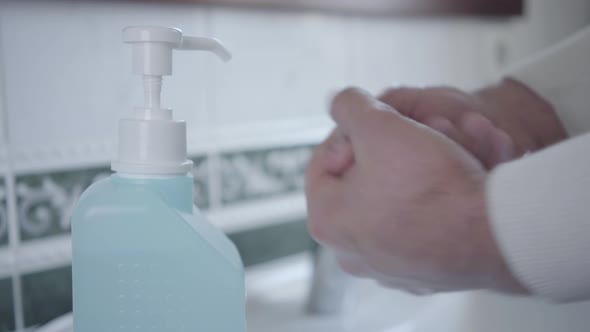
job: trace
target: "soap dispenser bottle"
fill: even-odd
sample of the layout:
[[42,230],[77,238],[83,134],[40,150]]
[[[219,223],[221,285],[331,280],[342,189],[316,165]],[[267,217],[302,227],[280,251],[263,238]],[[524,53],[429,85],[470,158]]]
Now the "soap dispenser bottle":
[[190,174],[192,163],[187,158],[185,122],[173,120],[172,111],[160,106],[162,75],[172,75],[172,54],[174,50],[199,50],[210,51],[227,61],[230,57],[228,51],[215,39],[183,36],[182,31],[174,28],[150,27],[128,27],[123,30],[123,41],[132,45],[134,72],[143,76],[145,106],[135,110],[134,116],[119,121],[118,155],[112,164],[113,175],[91,186],[82,194],[72,214],[73,284],[74,331],[79,332],[153,331],[164,332],[246,332],[243,266],[237,249],[224,234],[209,223],[193,204],[193,179]]

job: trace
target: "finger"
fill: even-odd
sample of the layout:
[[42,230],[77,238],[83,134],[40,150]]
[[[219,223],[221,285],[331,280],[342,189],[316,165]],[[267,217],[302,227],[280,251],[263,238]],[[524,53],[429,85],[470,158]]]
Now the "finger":
[[469,103],[466,99],[466,94],[460,90],[455,88],[441,86],[443,87],[432,87],[424,89],[422,95],[423,95],[428,97],[424,104],[417,108],[414,114],[415,120],[421,122],[424,118],[434,114],[445,117],[451,121],[454,122],[464,114],[471,110]]
[[349,141],[339,128],[336,128],[332,133],[318,148],[321,152],[317,156],[320,160],[318,161],[324,171],[335,176],[342,176],[352,165],[354,161],[354,157],[352,147]]
[[336,96],[333,101],[331,111],[331,116],[341,129],[345,135],[349,138],[354,146],[357,139],[362,139],[367,143],[373,143],[365,138],[375,138],[379,136],[375,134],[393,131],[401,135],[408,130],[409,122],[396,111],[389,106],[377,100],[361,89],[350,88],[345,90]]
[[446,118],[439,116],[431,116],[423,120],[423,124],[437,131],[460,145],[464,145],[464,139],[460,132],[451,121]]
[[324,142],[315,148],[313,152],[307,167],[305,179],[305,190],[308,196],[313,195],[320,189],[327,186],[336,180],[336,176],[332,173],[339,165],[338,161],[333,159],[338,159],[335,157],[330,157],[330,149],[335,149],[328,146],[331,145],[330,140],[333,140],[334,133],[332,133]]
[[364,131],[367,131],[374,121],[371,120],[376,111],[385,110],[384,104],[378,102],[369,94],[363,90],[355,88],[348,88],[336,95],[333,100],[331,107],[331,115],[335,122],[343,131],[346,135],[357,134]]
[[309,162],[306,173],[306,191],[315,192],[315,187],[324,186],[326,182],[331,182],[342,176],[354,163],[354,156],[351,144],[341,131],[337,127],[323,143],[316,147]]
[[491,136],[492,154],[494,157],[491,162],[490,169],[501,163],[509,161],[517,157],[518,154],[516,146],[513,140],[505,131],[499,129]]
[[352,233],[342,223],[341,207],[347,205],[349,197],[348,191],[342,189],[351,187],[342,176],[354,167],[354,157],[351,145],[338,127],[325,141],[314,150],[306,172],[305,188],[308,214],[308,229],[313,238],[320,243],[329,246],[350,250],[355,248],[356,242]]
[[[307,203],[307,219],[308,231],[313,238],[320,243],[327,245],[339,245],[341,241],[340,228],[334,222],[343,219],[339,215],[339,211],[338,207],[342,206],[343,195],[347,192],[342,190],[342,185],[339,176],[333,173],[338,172],[343,169],[346,161],[333,159],[340,159],[344,157],[330,157],[334,153],[329,150],[337,148],[329,147],[335,139],[336,134],[333,133],[326,141],[317,147],[314,151],[307,168],[305,180],[305,196]],[[342,154],[337,152],[336,155]]]
[[500,163],[514,159],[516,156],[516,148],[514,142],[506,132],[498,128],[490,121],[482,115],[477,113],[468,113],[463,116],[460,122],[460,128],[466,135],[468,139],[473,145],[472,153],[481,161],[487,169],[491,169]]
[[494,152],[492,149],[492,138],[493,133],[496,129],[492,122],[479,113],[472,112],[463,114],[458,121],[457,127],[464,133],[468,142],[470,142],[468,149],[488,170],[493,166],[495,158]]
[[380,95],[379,100],[389,105],[405,116],[415,119],[414,114],[419,97],[423,89],[419,88],[414,88],[405,87],[401,88],[395,88],[389,89],[384,92]]

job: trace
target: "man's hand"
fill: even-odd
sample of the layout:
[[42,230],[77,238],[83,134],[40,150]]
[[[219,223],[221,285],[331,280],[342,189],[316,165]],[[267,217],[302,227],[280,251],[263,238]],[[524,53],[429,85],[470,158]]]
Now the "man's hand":
[[381,100],[394,108],[404,115],[424,124],[444,134],[469,151],[489,170],[500,163],[519,157],[528,152],[533,152],[560,141],[566,138],[566,134],[551,106],[525,86],[513,80],[507,79],[498,85],[481,90],[474,94],[469,94],[456,89],[446,87],[426,88],[408,88],[390,89],[382,95]]
[[308,203],[310,233],[321,243],[334,249],[343,268],[352,274],[373,278],[388,286],[405,289],[417,293],[485,288],[509,292],[525,292],[508,270],[499,252],[487,222],[484,189],[487,174],[481,163],[464,149],[441,134],[402,115],[388,105],[373,98],[361,90],[349,89],[336,96],[331,113],[337,124],[336,130],[314,153],[307,174],[306,190]]

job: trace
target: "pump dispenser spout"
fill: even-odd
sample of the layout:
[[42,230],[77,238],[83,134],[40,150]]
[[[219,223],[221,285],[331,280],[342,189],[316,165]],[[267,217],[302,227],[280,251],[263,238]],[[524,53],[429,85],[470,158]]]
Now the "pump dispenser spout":
[[224,46],[220,41],[214,38],[184,36],[182,40],[181,46],[178,48],[181,50],[207,50],[212,52],[218,56],[222,60],[226,62],[232,59],[232,55]]
[[133,73],[143,75],[145,108],[148,109],[160,109],[160,98],[162,86],[162,76],[172,74],[172,62],[173,50],[186,50],[209,51],[215,54],[224,61],[229,61],[231,58],[231,54],[224,46],[221,42],[214,38],[187,36],[183,36],[182,31],[176,28],[159,27],[149,26],[135,26],[123,28],[123,41],[133,45]]
[[135,118],[119,120],[119,138],[118,155],[112,164],[112,169],[118,172],[137,174],[183,174],[189,172],[192,164],[187,158],[186,143],[186,124],[182,121],[173,120],[172,110],[161,108],[162,77],[172,73],[173,50],[196,50],[212,52],[225,62],[231,60],[231,54],[218,39],[202,37],[183,36],[182,31],[176,28],[149,26],[132,26],[123,29],[123,41],[132,45],[133,73],[143,76],[144,98],[144,106],[136,109]]

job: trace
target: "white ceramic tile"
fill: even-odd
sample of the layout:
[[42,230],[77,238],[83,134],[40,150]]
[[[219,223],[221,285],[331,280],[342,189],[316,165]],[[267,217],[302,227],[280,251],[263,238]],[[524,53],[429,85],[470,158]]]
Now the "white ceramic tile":
[[488,43],[485,39],[490,28],[490,24],[467,20],[397,19],[384,19],[374,20],[363,18],[355,20],[356,27],[351,42],[351,51],[354,55],[354,80],[356,84],[369,90],[374,93],[378,93],[388,86],[405,85],[415,85],[450,84],[462,87],[473,87],[486,79],[484,74],[489,63],[491,54]]
[[[149,5],[136,3],[56,1],[46,2],[27,2],[10,1],[0,4],[0,25],[2,49],[4,60],[6,101],[11,145],[52,145],[76,141],[98,141],[115,138],[116,120],[122,115],[143,103],[140,78],[131,74],[130,48],[121,42],[121,28],[127,25],[166,25],[177,26],[192,34],[203,34],[205,25],[203,9],[181,5]],[[178,118],[185,119],[194,124],[205,122],[206,111],[202,79],[208,67],[197,53],[178,54],[175,62],[176,76],[165,80],[163,102],[166,106],[178,110]]]
[[217,65],[215,84],[215,120],[220,124],[274,120],[316,115],[325,113],[327,96],[334,90],[350,83],[351,79],[350,64],[350,57],[348,53],[349,26],[344,18],[297,13],[277,13],[215,9],[212,14],[212,32],[232,47],[235,57],[229,65]]
[[[5,163],[4,156],[5,158],[6,150],[5,152],[8,133],[7,112],[5,106],[5,90],[4,85],[5,79],[4,66],[4,62],[2,56],[2,44],[0,40],[0,170],[2,169]],[[1,9],[1,3],[0,6]]]

